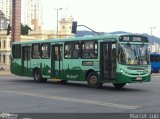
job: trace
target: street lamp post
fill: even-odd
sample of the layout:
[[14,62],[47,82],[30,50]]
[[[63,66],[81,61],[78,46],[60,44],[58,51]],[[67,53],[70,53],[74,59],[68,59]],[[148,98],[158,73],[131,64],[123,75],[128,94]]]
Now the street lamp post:
[[153,29],[157,28],[155,27],[151,26],[153,27],[148,27],[150,28],[150,32],[151,36],[150,35],[151,45],[151,53],[153,49],[152,47],[154,46],[152,46],[153,42],[152,39],[153,41],[153,34],[152,36],[153,30]]
[[58,17],[59,13],[58,15],[60,9],[61,10],[63,9],[61,8],[55,8],[55,9],[57,12],[57,31],[56,29],[57,33],[57,39],[58,37]]
[[150,28],[151,38],[151,45],[152,43],[152,37],[153,29],[157,28],[155,27],[148,27]]

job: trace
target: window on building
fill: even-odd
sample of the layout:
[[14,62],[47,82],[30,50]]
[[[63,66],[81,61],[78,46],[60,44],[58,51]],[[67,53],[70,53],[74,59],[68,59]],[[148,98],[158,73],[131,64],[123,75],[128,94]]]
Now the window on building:
[[79,58],[79,42],[67,42],[65,43],[65,47],[64,51],[65,49],[64,53],[65,51],[64,57],[66,58],[70,58],[74,59]]
[[5,65],[6,61],[6,57],[4,53],[3,55],[3,62]]
[[3,48],[7,47],[6,46],[6,43],[4,39],[3,44]]
[[2,63],[1,60],[1,52],[0,55],[0,63]]
[[41,45],[41,47],[42,53],[41,58],[49,58],[50,56],[50,44],[45,44],[47,43]]
[[11,40],[9,45],[10,47],[11,49],[11,42],[12,44]]
[[22,58],[21,57],[21,45],[13,45],[12,50],[12,52],[13,58],[18,59]]
[[32,57],[33,59],[37,59],[40,58],[40,44],[33,44],[32,47]]
[[98,57],[98,45],[97,41],[86,41],[82,42],[82,54],[81,56],[82,58],[91,59],[89,58],[94,59]]

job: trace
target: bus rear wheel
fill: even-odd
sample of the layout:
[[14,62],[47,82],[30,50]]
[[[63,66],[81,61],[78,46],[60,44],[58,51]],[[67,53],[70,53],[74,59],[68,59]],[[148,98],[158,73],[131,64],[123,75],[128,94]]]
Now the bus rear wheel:
[[103,85],[102,84],[98,79],[95,72],[90,72],[87,77],[87,82],[89,87],[94,88],[99,88]]
[[114,83],[112,84],[116,87],[114,88],[121,88],[125,86],[127,84],[125,83]]
[[33,74],[34,76],[34,81],[39,82],[46,82],[48,80],[46,78],[42,78],[42,75],[40,70],[38,69],[36,69]]

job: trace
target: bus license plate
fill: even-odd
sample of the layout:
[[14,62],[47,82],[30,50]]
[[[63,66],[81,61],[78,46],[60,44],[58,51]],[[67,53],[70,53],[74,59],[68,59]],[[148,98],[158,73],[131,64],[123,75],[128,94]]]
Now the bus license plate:
[[136,80],[142,80],[142,78],[141,77],[137,77]]

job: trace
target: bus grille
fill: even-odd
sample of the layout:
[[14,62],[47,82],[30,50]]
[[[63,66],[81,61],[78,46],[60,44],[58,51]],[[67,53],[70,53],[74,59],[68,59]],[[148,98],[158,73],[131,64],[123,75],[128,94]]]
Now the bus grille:
[[143,73],[139,74],[129,74],[132,75],[137,76],[146,75],[148,73]]
[[144,70],[149,67],[129,67],[126,69],[135,70]]

